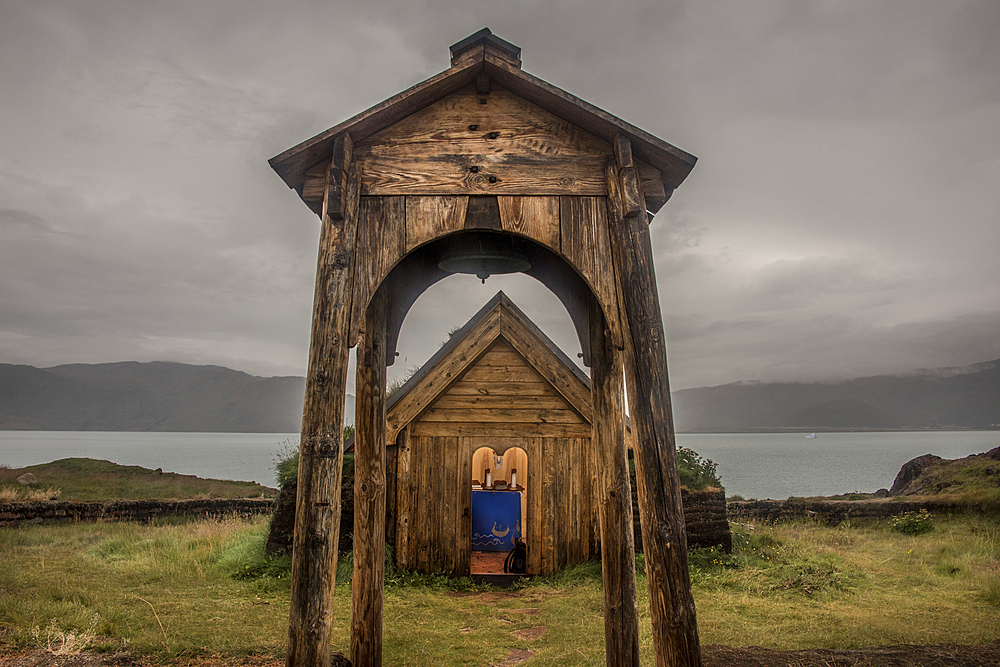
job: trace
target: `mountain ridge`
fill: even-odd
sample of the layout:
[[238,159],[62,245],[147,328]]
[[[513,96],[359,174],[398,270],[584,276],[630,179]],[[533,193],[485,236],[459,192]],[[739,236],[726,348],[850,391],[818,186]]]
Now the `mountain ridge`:
[[[676,430],[684,432],[733,429],[834,428],[991,428],[1000,423],[1000,359],[965,366],[919,370],[902,374],[870,376],[834,382],[741,382],[709,387],[685,389],[672,393]],[[845,401],[856,403],[845,411]]]
[[[305,379],[293,376],[259,377],[220,366],[199,366],[169,362],[116,362],[105,364],[71,364],[42,368],[22,365],[0,364],[0,429],[41,430],[222,432],[266,432],[291,433],[300,431]],[[353,396],[348,395],[346,415],[353,416]]]
[[[260,377],[220,366],[128,361],[103,364],[70,364],[41,368],[24,365],[0,364],[0,430],[23,430],[261,432],[291,433],[300,431],[305,379],[298,376]],[[806,429],[864,429],[995,428],[1000,422],[1000,359],[965,366],[918,370],[901,374],[871,376],[834,382],[773,382],[745,381],[671,392],[677,432]],[[346,396],[345,419],[353,422],[354,396]]]

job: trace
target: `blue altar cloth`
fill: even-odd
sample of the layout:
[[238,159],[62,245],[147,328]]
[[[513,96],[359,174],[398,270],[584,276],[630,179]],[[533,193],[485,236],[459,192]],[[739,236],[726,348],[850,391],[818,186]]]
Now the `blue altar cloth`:
[[520,515],[521,509],[521,492],[482,490],[473,489],[472,502],[472,551],[509,551],[514,548],[513,537],[521,537]]

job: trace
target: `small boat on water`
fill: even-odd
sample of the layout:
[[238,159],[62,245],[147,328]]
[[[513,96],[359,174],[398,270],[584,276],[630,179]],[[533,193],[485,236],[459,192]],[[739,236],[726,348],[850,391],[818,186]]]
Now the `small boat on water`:
[[818,436],[814,433],[812,433],[805,436],[806,438],[813,439],[817,437]]

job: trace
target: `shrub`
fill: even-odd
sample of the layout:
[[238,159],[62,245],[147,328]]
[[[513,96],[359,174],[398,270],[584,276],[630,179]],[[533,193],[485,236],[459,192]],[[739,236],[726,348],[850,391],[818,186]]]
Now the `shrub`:
[[891,529],[908,535],[919,535],[927,533],[934,529],[932,517],[926,509],[921,509],[916,512],[905,512],[890,518],[888,524]]
[[710,460],[702,457],[692,450],[685,447],[678,447],[677,452],[680,480],[683,485],[693,490],[702,490],[709,487],[721,488],[722,484],[717,472],[717,464]]

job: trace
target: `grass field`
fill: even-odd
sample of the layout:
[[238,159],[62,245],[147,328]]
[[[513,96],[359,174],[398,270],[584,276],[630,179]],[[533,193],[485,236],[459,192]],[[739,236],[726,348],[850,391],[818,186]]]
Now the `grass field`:
[[[59,633],[72,633],[76,649],[116,650],[122,648],[163,656],[195,656],[205,653],[282,655],[288,627],[288,558],[268,562],[262,554],[267,519],[178,521],[149,525],[130,523],[36,526],[0,530],[0,642],[10,649],[59,644]],[[842,648],[903,643],[986,643],[1000,636],[1000,530],[996,521],[980,517],[938,518],[931,533],[908,536],[886,525],[828,527],[807,523],[735,526],[737,545],[732,556],[705,549],[691,554],[692,576],[702,642],[787,648]],[[500,661],[511,647],[533,650],[532,665],[604,664],[600,566],[596,562],[536,581],[514,592],[470,590],[469,582],[389,573],[385,599],[385,665],[482,665]],[[347,652],[349,644],[350,583],[341,582],[335,598],[334,649]],[[645,578],[639,580],[643,662],[651,661]]]
[[[100,501],[108,499],[139,500],[227,498],[273,497],[278,494],[276,490],[251,482],[203,479],[194,476],[160,472],[137,466],[124,466],[107,461],[84,458],[68,458],[49,463],[19,468],[0,467],[0,502],[24,500]],[[24,473],[32,473],[38,480],[37,486],[23,487],[15,480]]]

